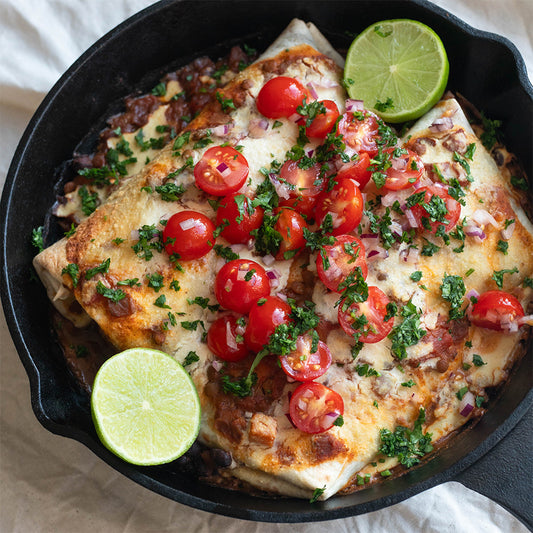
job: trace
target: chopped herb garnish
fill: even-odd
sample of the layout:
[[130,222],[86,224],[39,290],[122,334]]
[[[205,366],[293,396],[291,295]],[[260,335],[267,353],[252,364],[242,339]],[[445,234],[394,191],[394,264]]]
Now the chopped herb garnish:
[[165,96],[166,94],[166,84],[163,82],[161,82],[155,86],[151,91],[151,94],[157,96]]
[[189,365],[200,360],[199,356],[193,351],[189,351],[187,355],[183,361],[182,366],[184,367]]
[[509,254],[508,253],[509,242],[503,240],[499,240],[497,244],[497,251],[501,252],[505,255]]
[[106,298],[111,300],[114,304],[126,297],[126,293],[121,289],[114,289],[106,287],[101,281],[98,281],[96,288],[97,292]]
[[528,184],[525,178],[513,175],[512,175],[510,180],[512,185],[517,188],[526,191],[528,190]]
[[224,95],[218,91],[216,93],[216,97],[217,101],[221,104],[222,111],[225,113],[229,113],[231,110],[235,110],[236,108],[235,104],[231,98],[224,98]]
[[202,320],[196,320],[194,321],[183,321],[180,323],[182,328],[187,330],[190,331],[196,331],[199,324],[205,331],[205,326]]
[[96,209],[98,205],[99,199],[97,193],[90,193],[86,186],[82,185],[78,190],[78,194],[81,200],[81,208],[83,213],[87,216],[93,213]]
[[39,227],[33,229],[32,231],[31,242],[33,246],[37,249],[39,253],[43,251],[44,249],[44,243],[43,232],[44,228],[43,226],[39,226]]
[[117,285],[122,286],[128,286],[132,287],[137,286],[141,286],[141,283],[140,283],[138,278],[131,278],[133,279],[128,279],[122,280],[117,282]]
[[79,280],[79,269],[78,265],[74,263],[70,263],[65,267],[63,268],[61,273],[62,275],[66,274],[70,276],[72,281],[73,287],[77,287]]
[[155,187],[155,191],[160,194],[162,200],[167,202],[176,201],[185,193],[185,189],[183,185],[178,185],[168,182],[163,185]]
[[[418,417],[412,430],[398,425],[393,432],[387,429],[380,429],[381,444],[379,451],[389,457],[397,457],[400,463],[408,468],[412,467],[420,462],[420,458],[434,449],[431,443],[432,434],[428,433],[424,434],[422,430],[422,426],[425,421],[425,410],[420,408]],[[380,474],[384,476],[390,475],[391,472],[385,471]]]
[[420,328],[420,323],[421,311],[415,307],[412,302],[407,302],[400,311],[400,316],[404,319],[401,323],[393,327],[391,332],[388,336],[392,341],[391,351],[394,357],[401,360],[407,357],[406,347],[415,345],[426,333],[425,329]]
[[401,383],[401,386],[410,388],[416,385],[416,384],[411,378],[409,381]]
[[[161,232],[156,229],[155,225],[145,225],[138,230],[139,236],[138,242],[132,246],[132,248],[136,255],[148,261],[153,258],[153,250],[154,250],[160,253],[163,249],[163,244],[161,241]],[[153,239],[157,238],[157,240]]]
[[394,105],[393,101],[391,97],[388,97],[385,102],[383,102],[378,99],[375,104],[374,107],[377,111],[382,112],[386,111],[388,109],[393,109]]
[[481,110],[482,125],[484,130],[480,135],[480,139],[487,150],[490,151],[499,140],[501,137],[501,133],[499,129],[502,125],[502,121],[498,120],[494,120],[488,119]]
[[85,274],[85,280],[89,280],[93,277],[99,273],[107,273],[109,270],[110,263],[111,259],[107,258],[106,260],[102,262],[99,266],[92,268],[88,269]]
[[410,279],[413,281],[417,282],[421,280],[422,276],[422,272],[420,271],[415,271],[410,275]]
[[148,287],[152,288],[155,292],[159,292],[160,289],[164,287],[164,276],[159,273],[156,273],[152,274],[147,274],[146,277],[148,281]]
[[355,369],[359,376],[365,377],[380,376],[381,374],[380,372],[371,367],[370,366],[369,364],[365,363],[366,364],[356,365]]
[[456,394],[456,397],[460,400],[462,400],[464,396],[468,391],[468,386],[463,386],[465,387],[460,388]]
[[503,269],[499,271],[493,271],[492,279],[495,281],[498,288],[502,289],[503,287],[503,276],[506,274],[510,274],[517,273],[519,272],[517,267],[512,268],[514,269]]
[[239,259],[239,254],[235,253],[230,247],[226,247],[220,244],[215,244],[214,246],[214,250],[217,255],[227,260],[228,261],[232,260]]
[[309,501],[311,503],[315,503],[319,498],[325,491],[326,487],[326,485],[325,484],[323,488],[315,488],[315,489],[311,498]]
[[488,364],[484,362],[482,358],[479,354],[473,354],[473,363],[476,367],[480,367],[485,365]]
[[462,318],[465,314],[465,310],[461,310],[461,306],[463,305],[464,297],[466,290],[463,280],[461,276],[445,274],[443,281],[440,287],[442,298],[448,301],[450,304],[449,320],[456,320]]

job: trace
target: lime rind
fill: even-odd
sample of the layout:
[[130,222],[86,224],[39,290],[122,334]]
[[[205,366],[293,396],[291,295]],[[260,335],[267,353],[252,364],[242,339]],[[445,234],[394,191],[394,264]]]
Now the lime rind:
[[142,348],[134,348],[117,354],[104,363],[96,376],[91,397],[91,411],[97,433],[103,444],[112,452],[124,460],[133,464],[146,466],[168,463],[183,455],[197,438],[200,426],[201,409],[197,391],[189,375],[178,362],[164,352]]
[[[407,19],[394,19],[374,23],[363,31],[353,42],[347,54],[344,77],[349,97],[363,100],[365,107],[375,112],[387,122],[399,123],[418,118],[427,112],[438,102],[445,90],[449,73],[449,64],[444,46],[436,33],[423,23]],[[388,98],[392,98],[395,108],[380,111],[375,108],[377,101],[385,102]],[[376,26],[379,31],[383,37],[376,32]]]

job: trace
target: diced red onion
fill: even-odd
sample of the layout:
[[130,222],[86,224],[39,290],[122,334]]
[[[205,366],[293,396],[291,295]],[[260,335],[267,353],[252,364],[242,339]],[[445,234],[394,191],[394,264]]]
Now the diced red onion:
[[323,79],[321,79],[319,84],[316,85],[318,86],[328,88],[332,88],[339,87],[339,84],[336,82],[332,80],[325,78]]
[[453,128],[453,120],[449,117],[441,117],[443,118],[436,119],[433,123],[429,128],[433,133],[447,131]]
[[218,372],[220,372],[222,369],[224,365],[224,363],[218,359],[216,359],[212,361],[212,365],[214,369]]
[[418,228],[418,223],[414,215],[410,209],[407,209],[405,213],[407,219],[410,227],[413,228]]
[[347,99],[346,102],[345,107],[347,112],[360,111],[364,111],[364,104],[363,100]]
[[[507,314],[501,315],[498,314],[500,321],[501,329],[510,333],[514,333],[518,331],[519,325],[517,321],[515,316],[511,314]],[[487,314],[488,319],[489,314]]]
[[380,236],[377,234],[363,234],[359,237],[362,239],[376,239]]
[[219,171],[222,176],[223,177],[227,177],[230,173],[231,175],[231,169],[226,163],[222,162],[215,168]]
[[252,138],[261,138],[265,136],[267,132],[269,126],[269,122],[263,118],[258,119],[251,119],[249,126],[249,133]]
[[275,279],[279,279],[280,275],[279,272],[274,269],[272,270],[265,271],[269,279],[271,280]]
[[471,301],[472,298],[477,299],[475,300],[479,299],[480,294],[479,293],[476,289],[471,289],[466,293],[465,298],[469,301]]
[[498,223],[491,214],[487,211],[483,209],[478,209],[472,214],[472,219],[478,224],[484,226],[491,224],[493,227],[498,228]]
[[318,99],[318,95],[312,82],[310,82],[306,84],[307,88],[308,88],[312,98],[316,100]]
[[228,322],[226,322],[226,342],[227,346],[233,350],[237,350],[238,348],[235,338],[231,330],[231,324],[228,320]]
[[397,236],[401,237],[403,232],[402,226],[396,221],[393,220],[389,226],[389,229],[390,227],[392,233],[396,234]]
[[510,240],[513,234],[515,227],[515,222],[512,222],[512,223],[502,230],[501,231],[501,235],[502,239],[507,241]]
[[462,416],[467,417],[472,411],[474,407],[475,398],[473,394],[469,390],[463,397],[459,407],[459,411]]
[[399,191],[393,191],[389,192],[383,196],[382,196],[381,200],[381,204],[385,207],[390,207],[397,201],[402,205],[405,201],[413,192],[411,188],[406,189]]
[[238,322],[235,328],[235,333],[238,335],[244,335],[244,334],[246,330],[245,326],[239,325]]
[[308,150],[307,155],[307,156],[311,158],[312,157],[314,153],[314,149],[310,149],[312,150]]
[[267,266],[268,266],[272,265],[275,261],[275,258],[270,254],[266,254],[262,259],[263,263]]
[[402,250],[399,255],[402,260],[407,263],[413,264],[418,262],[419,258],[419,250],[415,248],[409,248]]
[[229,132],[230,126],[230,124],[222,124],[224,125],[219,125],[213,128],[212,127],[212,131],[213,135],[218,136],[220,137],[225,135]]
[[275,174],[270,174],[270,179],[275,189],[278,196],[284,199],[290,198],[291,188],[285,183],[280,182]]
[[516,324],[517,322],[518,326],[527,325],[533,326],[533,315],[526,315],[522,317],[516,319]]
[[486,237],[486,235],[483,230],[479,227],[475,225],[469,224],[467,224],[463,229],[465,234],[471,237],[476,237],[480,239],[480,240],[484,240]]
[[193,228],[197,225],[198,221],[194,218],[190,218],[188,219],[183,221],[179,223],[182,230],[185,231],[189,230]]
[[374,261],[378,259],[384,259],[388,258],[389,255],[387,250],[386,250],[382,248],[378,249],[370,250],[367,255],[367,260],[371,262]]
[[298,123],[298,122],[303,120],[301,115],[297,113],[293,113],[292,115],[288,117],[289,120],[294,123]]
[[286,302],[287,300],[287,296],[285,294],[279,293],[276,295],[281,299]]
[[408,164],[409,157],[399,156],[401,157],[393,157],[391,160],[391,165],[393,169],[401,171],[407,167],[407,162]]
[[237,254],[238,254],[247,249],[247,246],[242,244],[233,244],[229,246],[232,251]]

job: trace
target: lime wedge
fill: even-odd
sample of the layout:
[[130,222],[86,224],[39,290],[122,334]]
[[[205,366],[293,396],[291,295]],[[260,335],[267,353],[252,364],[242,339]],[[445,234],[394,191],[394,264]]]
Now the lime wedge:
[[374,110],[384,121],[396,123],[415,119],[420,117],[433,107],[443,94],[448,80],[449,64],[444,46],[437,34],[429,27],[417,21],[406,19],[396,19],[376,22],[359,34],[350,47],[347,55],[344,73],[344,80],[350,98],[364,100],[365,108]]
[[103,444],[112,452],[127,462],[139,465],[154,465],[167,463],[176,459],[188,450],[198,435],[201,414],[199,398],[192,380],[180,364],[167,354],[156,350],[141,348],[133,348],[117,354],[105,362],[96,375],[91,398],[91,410],[97,433]]

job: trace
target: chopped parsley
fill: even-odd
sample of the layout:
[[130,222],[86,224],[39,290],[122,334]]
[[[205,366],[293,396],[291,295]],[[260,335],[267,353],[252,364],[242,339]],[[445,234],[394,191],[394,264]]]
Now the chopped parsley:
[[381,376],[381,373],[375,369],[371,367],[370,366],[369,364],[365,363],[366,364],[356,365],[355,369],[359,376],[364,377]]
[[147,274],[146,277],[148,281],[148,287],[152,288],[155,292],[159,292],[164,286],[164,276],[159,273],[155,273],[153,274]]
[[464,154],[466,159],[470,159],[468,160],[472,161],[476,150],[476,144],[474,143],[470,143],[467,147],[465,154]]
[[315,503],[319,498],[325,491],[326,487],[326,485],[323,486],[325,487],[319,488],[315,488],[315,489],[311,498],[309,501],[309,503]]
[[74,223],[72,222],[69,230],[67,230],[64,234],[64,235],[66,238],[70,238],[72,236],[76,233],[76,227]]
[[178,280],[172,280],[170,284],[169,285],[170,288],[177,292],[180,290],[180,285]]
[[327,111],[324,103],[318,100],[314,101],[310,103],[306,103],[306,98],[304,98],[303,104],[297,107],[296,112],[303,117],[306,117],[305,127],[309,127],[317,116],[321,114],[325,115]]
[[90,193],[86,186],[82,185],[78,190],[78,194],[81,200],[81,208],[83,213],[87,216],[93,213],[96,209],[98,205],[99,199],[97,193]]
[[524,288],[528,287],[533,289],[533,278],[525,277],[523,281],[523,286]]
[[468,386],[464,386],[457,391],[456,396],[459,400],[462,400],[465,395],[468,391]]
[[157,96],[161,97],[166,95],[166,84],[163,82],[161,82],[155,86],[151,91],[151,94]]
[[401,386],[410,388],[416,385],[416,384],[411,378],[410,380],[406,382],[402,382],[401,385]]
[[171,309],[171,307],[170,306],[166,304],[166,296],[163,294],[162,294],[154,301],[154,305],[160,308],[165,309]]
[[43,226],[39,226],[39,227],[33,229],[32,231],[31,242],[33,246],[37,249],[39,253],[43,251],[44,249],[44,243],[43,232],[44,228]]
[[97,292],[114,303],[116,303],[126,297],[126,293],[121,289],[114,289],[106,287],[101,281],[98,281],[96,288]]
[[445,274],[442,283],[440,287],[442,298],[448,301],[450,304],[449,320],[456,320],[462,318],[465,314],[466,309],[461,311],[461,306],[463,305],[464,297],[466,290],[463,280],[459,275],[449,275]]
[[[400,463],[406,467],[409,468],[419,463],[421,457],[433,450],[431,443],[432,434],[428,433],[423,434],[422,426],[425,421],[425,410],[420,408],[418,417],[412,430],[398,425],[393,432],[387,429],[381,429],[380,432],[381,445],[378,451],[389,457],[397,457]],[[381,473],[383,476],[386,471]]]
[[189,351],[182,363],[183,368],[184,367],[194,363],[200,360],[199,356],[193,351]]
[[342,415],[339,415],[335,420],[333,423],[334,426],[341,427],[344,425],[344,420]]
[[251,234],[255,235],[255,249],[262,255],[276,255],[283,240],[281,233],[274,228],[279,218],[279,213],[275,215],[271,212],[265,212],[262,224],[257,230],[252,230]]
[[517,267],[512,268],[514,269],[503,269],[499,271],[493,271],[492,279],[494,280],[499,289],[503,289],[503,276],[506,274],[510,274],[517,273],[519,272]]
[[189,331],[196,331],[199,324],[205,331],[205,326],[203,321],[201,320],[196,320],[194,321],[183,321],[180,323],[182,328]]
[[222,111],[225,113],[229,113],[231,110],[235,110],[236,108],[235,104],[231,98],[224,98],[224,96],[221,92],[217,91],[216,93],[216,97],[217,101],[221,104]]
[[466,173],[466,177],[468,181],[472,182],[473,178],[471,174],[471,169],[469,164],[466,160],[466,159],[461,156],[457,152],[453,152],[453,160],[457,162],[462,166]]
[[92,268],[88,269],[85,274],[85,280],[89,280],[99,273],[103,274],[108,272],[109,270],[110,262],[110,258],[107,258],[106,260],[102,262],[99,266]]
[[388,97],[385,102],[383,102],[378,99],[375,104],[374,107],[377,111],[382,112],[386,111],[388,109],[393,109],[394,105],[393,101],[391,97]]
[[501,138],[501,133],[499,130],[502,125],[502,121],[498,120],[494,120],[488,119],[481,111],[482,124],[484,131],[480,134],[480,139],[487,150],[490,151],[494,146]]
[[141,286],[141,283],[140,283],[138,278],[131,278],[133,279],[128,279],[122,280],[117,282],[117,285],[134,287],[135,286]]
[[209,302],[209,298],[205,297],[197,296],[193,299],[187,299],[187,303],[190,305],[197,305],[201,307],[203,309],[208,309],[212,312],[216,311],[220,308],[220,304],[210,304]]
[[509,254],[508,253],[509,242],[508,244],[508,242],[500,239],[497,244],[497,248],[496,246],[497,251],[501,252],[505,255]]
[[79,269],[78,265],[74,263],[70,263],[70,264],[63,268],[61,273],[62,275],[66,274],[69,275],[72,281],[73,287],[77,287],[79,280]]
[[239,259],[239,254],[235,253],[231,248],[226,246],[226,247],[220,244],[215,244],[214,246],[214,250],[217,255],[227,260],[228,261],[232,260]]
[[525,178],[513,175],[512,175],[510,180],[512,185],[516,188],[526,191],[528,190],[528,184]]
[[167,202],[176,201],[185,193],[185,189],[183,185],[177,185],[171,182],[168,182],[163,185],[155,187],[155,191],[160,194],[162,200]]
[[[133,251],[135,252],[137,256],[148,261],[153,258],[153,249],[160,253],[163,249],[163,244],[161,241],[161,232],[156,229],[155,225],[144,225],[138,230],[139,236],[138,242],[132,246]],[[157,240],[153,239],[157,238]]]
[[484,362],[482,358],[479,354],[473,354],[473,363],[476,367],[480,367],[485,365],[488,364]]
[[422,276],[422,272],[420,271],[415,271],[410,275],[410,279],[415,282],[417,282],[421,280]]
[[403,319],[401,323],[393,327],[391,332],[387,337],[392,340],[391,351],[393,356],[400,360],[407,358],[406,348],[410,346],[416,345],[421,338],[426,335],[426,331],[420,327],[420,323],[421,311],[415,307],[416,306],[410,301],[400,310],[400,315]]

